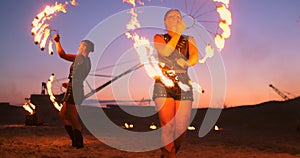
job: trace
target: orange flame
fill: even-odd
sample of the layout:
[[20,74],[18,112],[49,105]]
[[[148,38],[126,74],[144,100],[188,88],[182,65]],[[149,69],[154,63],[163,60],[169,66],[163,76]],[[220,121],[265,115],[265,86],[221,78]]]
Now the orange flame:
[[221,5],[217,7],[217,11],[219,14],[220,18],[224,21],[227,21],[225,22],[229,25],[233,24],[232,23],[231,13],[230,10],[225,7],[225,5]]
[[28,111],[30,115],[33,115],[35,111],[36,106],[33,104],[29,102],[26,102],[22,107],[27,111]]
[[59,104],[56,100],[55,96],[53,95],[52,88],[52,82],[53,82],[55,77],[54,74],[52,74],[49,79],[46,86],[47,86],[47,90],[51,101],[56,109],[59,111],[61,110],[62,106],[62,104]]
[[221,35],[224,39],[229,38],[231,34],[231,30],[229,26],[226,22],[227,21],[222,21],[219,23],[219,27],[223,30],[223,33]]
[[158,128],[156,124],[154,122],[150,124],[149,129],[152,130],[156,130]]
[[216,131],[222,131],[224,129],[222,128],[221,128],[216,125],[214,127],[215,132]]
[[[136,7],[136,3],[135,0],[123,0],[123,4],[125,2],[133,6],[134,7]],[[143,5],[144,5],[144,2],[142,0],[138,0],[138,4]]]
[[[148,39],[144,37],[140,37],[138,34],[134,33],[133,35],[128,32],[126,32],[126,34],[127,38],[131,38],[134,42],[133,46],[138,54],[140,59],[140,61],[144,66],[146,72],[148,76],[152,77],[150,78],[160,79],[163,84],[167,87],[172,87],[174,86],[174,82],[163,74],[161,69],[160,66],[164,68],[164,63],[159,63],[155,58],[153,55],[154,49],[151,45]],[[130,12],[131,16],[131,20],[130,21],[125,27],[129,30],[135,30],[136,28],[140,28],[141,26],[138,20],[138,14],[134,11],[137,11],[133,7]],[[192,81],[188,82],[193,88],[194,89],[201,93],[203,92],[201,86],[196,83]],[[182,90],[187,91],[191,91],[190,86],[179,81],[178,85]],[[135,0],[123,0],[123,2],[126,2],[130,4],[134,7],[136,6]],[[211,50],[207,51],[207,57],[211,57],[213,54],[213,50],[210,46]]]
[[137,18],[138,16],[138,14],[134,11],[136,10],[132,8],[130,12],[131,16],[132,14],[131,20],[126,26],[127,29],[130,30],[135,30],[136,28],[140,28],[141,27],[139,22]]
[[125,2],[132,5],[133,7],[137,7],[136,6],[135,0],[123,0],[123,4]]
[[218,49],[219,47],[219,50],[222,50],[223,49],[225,45],[225,41],[223,37],[221,35],[217,34],[215,37],[215,42]]
[[[49,39],[50,34],[51,30],[49,27],[49,24],[46,24],[46,22],[52,19],[52,18],[57,15],[55,14],[61,12],[66,13],[67,11],[66,5],[68,5],[70,4],[74,6],[78,5],[79,4],[75,1],[77,0],[71,0],[69,4],[69,2],[65,2],[65,4],[60,3],[56,2],[55,5],[49,6],[51,5],[47,5],[44,9],[44,10],[37,14],[37,15],[32,22],[31,26],[32,26],[31,32],[34,37],[34,40],[35,44],[40,44],[40,47],[42,51],[44,50],[48,39]],[[54,49],[50,48],[49,49],[49,54],[53,54],[50,51]],[[52,46],[53,45],[49,43],[48,47]]]
[[225,4],[228,9],[230,1],[231,0],[212,0],[215,2],[219,2]]
[[222,29],[222,33],[220,34],[216,34],[215,41],[215,43],[217,47],[220,51],[224,48],[225,44],[225,39],[230,37],[231,35],[231,31],[230,26],[232,23],[231,13],[229,9],[228,10],[229,6],[230,0],[213,0],[214,2],[218,2],[222,3],[221,5],[217,6],[217,11],[221,20],[220,20],[219,24],[219,28]]
[[125,124],[121,127],[126,129],[130,129],[134,128],[134,125],[133,124],[123,123]]
[[44,36],[41,42],[40,47],[42,51],[46,48],[45,47],[47,40],[50,35],[50,29],[45,29],[44,34]]
[[208,43],[206,47],[205,51],[206,49],[206,53],[204,57],[204,58],[199,60],[199,63],[204,64],[202,63],[206,63],[205,62],[208,58],[212,58],[214,55],[214,51],[213,47],[209,44]]
[[196,129],[194,126],[190,125],[190,127],[189,125],[187,129],[190,131],[195,131]]
[[[148,76],[152,78],[160,78],[160,79],[165,86],[169,87],[173,87],[174,85],[173,81],[165,76],[162,72],[159,66],[159,62],[157,61],[153,55],[154,50],[150,43],[148,39],[144,37],[140,37],[138,34],[134,33],[133,35],[128,32],[126,34],[127,38],[131,38],[134,42],[134,44],[133,45],[140,58],[140,62],[144,65],[145,70]],[[129,30],[134,30],[141,27],[140,23],[138,19],[138,15],[136,12],[135,8],[132,8],[130,12],[131,16],[131,20],[130,21],[125,27]],[[136,6],[135,0],[123,0],[123,2],[126,2],[130,4],[134,7]],[[143,4],[140,0],[138,4]]]
[[46,20],[50,20],[52,18],[50,17],[46,18],[45,18],[39,23],[38,23],[33,27],[32,28],[31,32],[33,36],[37,34],[38,31],[41,32],[45,29],[45,26],[43,25],[48,25],[46,27],[50,26],[48,24],[44,24]]
[[52,55],[54,51],[53,50],[53,42],[51,41],[49,41],[48,51],[50,55]]
[[39,44],[43,35],[44,31],[49,25],[50,24],[45,24],[41,26],[41,28],[36,34],[34,38],[35,44]]
[[162,72],[158,64],[159,62],[154,58],[153,53],[154,49],[151,45],[148,39],[144,37],[141,37],[137,34],[131,35],[128,33],[126,35],[134,41],[134,43],[133,45],[140,58],[140,62],[143,64],[146,71],[147,75],[153,78],[160,78],[160,79],[163,83],[165,85],[168,87],[173,87],[174,85],[173,81],[165,76]]
[[77,0],[72,0],[70,1],[71,5],[76,6],[79,4],[75,1]]

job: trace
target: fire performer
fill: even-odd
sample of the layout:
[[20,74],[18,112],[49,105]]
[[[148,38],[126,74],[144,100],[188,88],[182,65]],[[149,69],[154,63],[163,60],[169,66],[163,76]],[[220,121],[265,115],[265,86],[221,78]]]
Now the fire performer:
[[62,47],[60,41],[60,36],[57,34],[52,37],[55,42],[58,54],[61,58],[66,60],[72,62],[70,69],[69,77],[69,82],[62,84],[67,90],[63,99],[63,105],[59,114],[59,115],[63,122],[66,130],[70,137],[72,141],[72,146],[75,147],[80,148],[84,147],[83,140],[82,132],[82,128],[79,121],[77,110],[75,104],[79,105],[82,103],[84,96],[83,82],[86,78],[89,73],[91,68],[91,64],[89,56],[89,53],[94,51],[94,45],[91,41],[87,40],[81,41],[78,50],[78,54],[67,54]]
[[[159,62],[164,64],[162,68],[164,75],[172,79],[175,85],[172,87],[167,87],[158,79],[155,81],[153,93],[153,99],[155,102],[162,128],[161,140],[163,145],[161,158],[175,157],[184,139],[189,122],[192,108],[193,95],[192,88],[189,84],[188,67],[194,66],[198,61],[198,50],[193,37],[189,36],[183,35],[186,26],[182,18],[180,11],[176,9],[171,9],[164,15],[164,21],[167,32],[166,34],[156,34],[154,37],[154,47],[157,49]],[[190,86],[189,90],[182,90],[179,85],[178,81]]]

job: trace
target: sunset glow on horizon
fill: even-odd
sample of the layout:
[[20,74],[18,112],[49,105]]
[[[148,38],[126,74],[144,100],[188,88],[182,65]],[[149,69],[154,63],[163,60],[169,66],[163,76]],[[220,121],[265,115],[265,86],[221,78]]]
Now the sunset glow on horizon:
[[[285,2],[267,0],[263,1],[256,0],[252,1],[240,0],[242,1],[230,1],[230,8],[232,19],[230,30],[231,36],[227,39],[221,54],[226,74],[226,87],[225,106],[229,107],[245,105],[252,105],[273,100],[284,100],[268,84],[272,84],[279,90],[291,98],[300,97],[300,68],[298,64],[300,59],[300,47],[299,43],[300,39],[299,11],[300,1],[296,0]],[[46,1],[19,2],[18,6],[14,1],[1,1],[2,11],[1,20],[6,22],[1,25],[1,45],[2,51],[0,60],[1,70],[0,86],[2,90],[0,94],[0,102],[8,102],[13,105],[22,105],[31,94],[41,94],[41,82],[47,82],[50,74],[55,73],[57,79],[66,78],[68,74],[70,63],[64,61],[59,58],[56,52],[51,56],[37,48],[34,44],[31,32],[31,21],[45,6],[57,2],[52,0]],[[132,6],[125,4],[121,0],[102,2],[93,0],[88,2],[80,1],[78,7],[72,7],[68,10],[68,14],[59,14],[50,24],[51,28],[57,29],[61,37],[62,46],[69,53],[76,53],[80,42],[95,26],[118,12],[125,10],[130,10]],[[128,95],[115,97],[112,93],[112,86],[119,87],[123,93],[130,93],[130,97],[134,100],[151,99],[153,80],[145,72],[144,68],[140,68],[97,93],[99,100],[128,99]],[[130,66],[139,63],[139,59],[133,51],[131,38],[125,41],[121,35],[120,39],[113,39],[111,46],[107,47],[99,63],[93,62],[99,69],[119,62],[115,67],[98,71],[92,70],[95,74],[108,75],[116,75],[123,71],[127,70]],[[211,69],[205,64],[198,64],[193,71],[197,73],[199,83],[206,92],[202,94],[197,94],[199,101],[194,103],[193,107],[207,107],[211,99],[212,89]],[[179,5],[183,2],[179,0],[169,1],[152,0],[151,2],[145,0],[145,6],[160,6],[172,8],[178,8],[184,11],[186,7]],[[151,44],[155,32],[164,34],[163,30],[151,30],[140,33],[148,38]],[[62,93],[64,89],[60,89],[61,83],[68,79],[53,83],[54,92]],[[113,78],[106,77],[96,77],[98,86]],[[129,91],[121,88],[128,82]],[[85,93],[90,92],[89,87],[85,84]],[[119,64],[129,60],[134,60],[127,64]],[[92,53],[89,58],[93,59],[96,55]],[[157,17],[158,21],[163,21],[163,17]],[[220,23],[224,30],[229,29]],[[11,12],[9,8],[14,8],[15,12]],[[193,8],[188,8],[190,12]],[[128,19],[132,16],[128,14]],[[208,58],[208,63],[212,59]]]

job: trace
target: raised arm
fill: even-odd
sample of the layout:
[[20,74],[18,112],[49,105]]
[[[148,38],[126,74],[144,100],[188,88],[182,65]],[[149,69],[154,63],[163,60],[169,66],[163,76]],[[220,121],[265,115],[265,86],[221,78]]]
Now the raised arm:
[[58,54],[61,58],[71,62],[74,62],[75,61],[76,55],[74,54],[67,54],[62,47],[60,41],[60,36],[57,34],[52,37],[55,42],[56,48]]
[[158,34],[156,36],[155,34],[154,41],[154,46],[158,52],[160,54],[164,56],[169,56],[175,49],[178,42],[180,38],[180,35],[177,34],[173,36],[169,42],[167,44],[165,41],[163,35],[159,34]]
[[161,55],[165,56],[169,56],[175,49],[182,34],[186,28],[186,26],[183,20],[181,19],[179,19],[177,24],[174,29],[170,30],[168,30],[168,32],[171,37],[171,39],[166,43],[164,39],[163,35],[155,35],[154,40],[154,46]]
[[196,45],[196,43],[193,37],[189,37],[188,41],[189,49],[189,59],[187,60],[182,58],[176,59],[177,64],[184,68],[187,67],[194,66],[198,61],[198,49]]

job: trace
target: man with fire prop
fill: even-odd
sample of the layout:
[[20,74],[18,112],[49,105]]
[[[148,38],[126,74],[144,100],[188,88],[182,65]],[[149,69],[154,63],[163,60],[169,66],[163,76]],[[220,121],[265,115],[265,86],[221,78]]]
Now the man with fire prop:
[[62,85],[67,89],[65,95],[63,99],[63,104],[61,110],[59,111],[59,115],[63,122],[66,130],[70,137],[72,141],[72,146],[75,147],[80,148],[84,147],[83,140],[82,132],[82,128],[79,121],[78,116],[77,110],[75,104],[80,105],[84,98],[84,94],[83,83],[90,71],[91,67],[91,62],[89,57],[89,53],[94,51],[94,45],[91,41],[87,40],[82,40],[78,49],[78,54],[67,54],[62,47],[60,41],[60,36],[57,34],[52,37],[55,42],[57,51],[59,56],[63,59],[72,62],[70,69],[69,77],[69,82]]
[[[89,57],[89,53],[94,51],[94,45],[91,41],[87,40],[81,41],[77,54],[67,54],[62,47],[60,41],[60,36],[57,34],[53,36],[58,54],[61,58],[66,60],[72,62],[72,64],[70,68],[69,81],[68,83],[64,83],[63,86],[67,89],[65,95],[63,99],[63,104],[58,105],[56,101],[55,97],[50,95],[50,99],[59,111],[59,115],[63,122],[66,130],[70,137],[72,141],[72,146],[75,147],[80,148],[84,147],[82,133],[82,128],[79,122],[77,110],[75,104],[80,105],[84,98],[83,82],[86,78],[90,71],[91,67],[91,63]],[[70,2],[60,3],[56,2],[55,5],[47,5],[34,19],[32,23],[32,28],[31,32],[34,37],[35,44],[39,44],[42,51],[45,49],[45,46],[49,38],[51,30],[57,33],[57,30],[52,30],[47,22],[55,17],[57,13],[61,12],[66,13],[67,11],[67,5],[78,6],[76,0],[71,0]],[[52,94],[51,88],[51,84],[55,75],[51,75],[50,79],[47,85],[48,93]],[[49,39],[49,54],[53,53],[52,45],[52,41]]]

